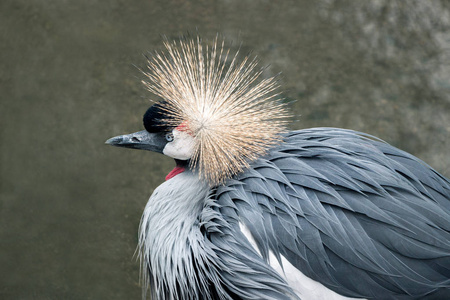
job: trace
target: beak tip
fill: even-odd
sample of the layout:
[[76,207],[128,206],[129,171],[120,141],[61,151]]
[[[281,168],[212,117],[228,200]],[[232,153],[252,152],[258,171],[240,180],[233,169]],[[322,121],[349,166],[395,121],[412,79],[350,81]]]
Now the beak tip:
[[120,144],[123,140],[123,138],[119,136],[120,137],[113,137],[105,141],[105,144],[114,146]]

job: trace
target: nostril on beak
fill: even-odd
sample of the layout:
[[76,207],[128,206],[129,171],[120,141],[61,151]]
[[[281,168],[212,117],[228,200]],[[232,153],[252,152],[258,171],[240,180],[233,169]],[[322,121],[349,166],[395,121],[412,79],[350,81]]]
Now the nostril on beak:
[[140,142],[140,140],[136,137],[132,137],[132,139],[130,139],[134,142]]

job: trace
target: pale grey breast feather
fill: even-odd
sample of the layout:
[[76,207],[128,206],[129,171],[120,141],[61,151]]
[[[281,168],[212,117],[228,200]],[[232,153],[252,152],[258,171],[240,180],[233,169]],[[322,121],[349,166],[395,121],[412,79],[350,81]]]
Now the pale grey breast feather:
[[209,193],[209,186],[199,181],[197,176],[187,171],[165,182],[155,189],[147,204],[142,217],[139,232],[139,244],[138,248],[141,264],[144,287],[144,296],[149,286],[151,293],[151,299],[203,299],[201,295],[208,295],[211,282],[219,283],[217,271],[209,266],[210,262],[215,260],[214,253],[204,242],[204,238],[201,232],[198,217],[203,209],[204,203]]

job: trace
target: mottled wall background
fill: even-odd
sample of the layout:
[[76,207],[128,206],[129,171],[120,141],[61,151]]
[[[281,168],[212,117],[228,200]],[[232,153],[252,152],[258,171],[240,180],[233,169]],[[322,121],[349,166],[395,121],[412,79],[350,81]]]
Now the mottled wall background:
[[268,75],[281,72],[286,98],[297,100],[292,107],[299,119],[291,128],[326,126],[350,128],[371,133],[419,157],[450,178],[450,1],[333,1],[261,1],[223,0],[219,1],[69,0],[1,0],[0,5],[0,163],[0,299],[140,299],[139,266],[133,258],[140,215],[150,194],[174,165],[170,159],[152,153],[107,147],[102,143],[111,136],[141,130],[141,118],[152,96],[140,84],[141,75],[135,66],[145,66],[144,52],[161,48],[161,33],[173,39],[188,31],[200,33],[208,39],[220,33],[228,40],[243,44],[242,49],[257,54],[263,64],[270,64]]

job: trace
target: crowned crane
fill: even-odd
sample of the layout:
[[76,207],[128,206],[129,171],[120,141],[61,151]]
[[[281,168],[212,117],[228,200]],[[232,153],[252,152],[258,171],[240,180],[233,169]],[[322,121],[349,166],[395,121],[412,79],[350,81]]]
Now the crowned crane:
[[231,54],[221,40],[203,41],[199,37],[165,42],[165,49],[149,57],[144,85],[159,98],[144,114],[143,123],[145,130],[111,138],[106,143],[115,146],[153,151],[175,158],[176,166],[167,176],[165,182],[155,189],[146,206],[140,223],[138,249],[142,267],[144,298],[149,288],[151,299],[439,299],[450,299],[450,182],[419,159],[368,134],[337,128],[316,128],[293,131],[286,130],[289,112],[278,91],[279,87],[276,78],[264,78],[256,60],[246,57],[239,61],[237,54]]

